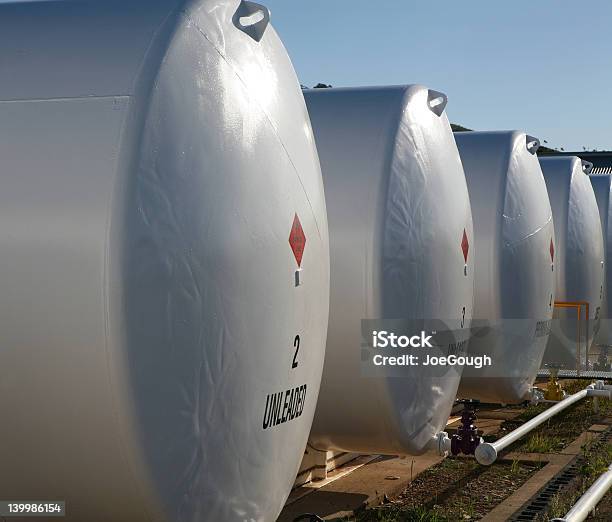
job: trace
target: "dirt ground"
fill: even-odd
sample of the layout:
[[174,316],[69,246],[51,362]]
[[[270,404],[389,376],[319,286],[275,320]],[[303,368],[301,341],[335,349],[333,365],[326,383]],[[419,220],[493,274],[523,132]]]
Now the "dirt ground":
[[[465,520],[479,520],[523,485],[545,462],[545,455],[560,452],[592,425],[599,423],[612,424],[612,401],[599,399],[599,412],[594,412],[592,399],[586,399],[569,408],[551,419],[509,448],[505,454],[511,451],[520,456],[511,460],[502,460],[489,467],[480,466],[471,458],[454,457],[448,458],[422,473],[399,495],[380,506],[363,510],[354,516],[342,520],[360,522],[455,522]],[[565,490],[551,501],[547,515],[542,517],[542,521],[564,515],[577,499],[607,467],[612,461],[612,444],[601,444],[582,448],[583,464],[577,477]],[[549,403],[518,408],[518,416],[501,424],[498,431],[487,436],[486,440],[495,440],[546,409]],[[595,515],[588,520],[612,521],[612,493],[608,493],[599,506]],[[585,387],[585,381],[568,381],[563,384],[569,394]],[[543,463],[533,459],[534,454],[543,454]],[[531,459],[521,461],[520,454],[531,454]]]

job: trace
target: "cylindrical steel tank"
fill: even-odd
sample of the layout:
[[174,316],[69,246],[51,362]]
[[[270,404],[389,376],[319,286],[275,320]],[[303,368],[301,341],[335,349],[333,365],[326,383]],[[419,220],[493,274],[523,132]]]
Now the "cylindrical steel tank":
[[489,355],[492,364],[481,368],[465,367],[459,389],[458,396],[489,402],[514,403],[524,400],[529,393],[541,364],[551,324],[554,296],[554,231],[552,214],[545,183],[536,155],[539,144],[537,139],[518,131],[501,132],[468,132],[454,133],[465,172],[474,222],[475,264],[475,290],[472,335],[469,345],[470,355]]
[[[589,164],[584,163],[575,156],[540,157],[540,161],[548,191],[555,225],[556,293],[555,317],[544,360],[547,365],[565,367],[571,369],[585,365],[587,351],[598,331],[604,281],[604,253],[601,223],[595,195],[587,174]],[[586,304],[589,310],[587,319]]]
[[3,499],[65,500],[70,521],[119,521],[274,520],[284,504],[303,455],[316,404],[324,356],[329,300],[329,260],[326,214],[320,167],[307,111],[293,67],[262,5],[234,0],[170,0],[111,2],[34,2],[0,5],[0,156],[2,160],[0,195],[0,332],[0,417],[5,427],[0,446],[0,491]]
[[387,318],[416,319],[444,319],[448,328],[457,329],[466,338],[472,310],[473,288],[472,219],[463,170],[445,111],[446,96],[421,86],[400,86],[375,88],[319,89],[305,92],[322,167],[330,228],[331,281],[330,320],[323,380],[309,444],[316,448],[394,454],[422,452],[429,441],[445,425],[454,400],[462,368],[450,367],[439,369],[423,366],[406,367],[400,377],[370,376],[361,365],[360,346],[363,341],[360,320]]
[[590,179],[594,192],[598,206],[604,246],[604,283],[600,319],[600,326],[599,331],[595,338],[595,343],[603,345],[612,345],[612,324],[610,324],[610,314],[612,307],[608,301],[612,296],[612,274],[610,273],[612,270],[612,227],[609,226],[612,219],[612,201],[610,194],[612,187],[611,179],[610,175],[590,175]]

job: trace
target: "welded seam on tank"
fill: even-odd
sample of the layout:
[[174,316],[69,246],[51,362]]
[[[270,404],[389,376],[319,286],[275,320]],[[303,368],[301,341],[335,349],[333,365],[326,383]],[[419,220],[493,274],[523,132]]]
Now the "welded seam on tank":
[[[384,157],[383,172],[392,172],[397,145],[399,128],[403,117],[406,104],[407,90],[404,86],[399,92],[398,99],[403,109],[398,114],[393,103],[389,104],[383,120],[389,120],[389,126],[393,131],[394,139],[387,142],[385,138],[388,131],[386,127],[381,127],[376,136],[376,145],[385,148]],[[375,209],[376,216],[386,216],[389,203],[389,189],[392,175],[382,177],[384,188],[380,189],[380,196],[375,195],[375,188],[369,197],[376,202]],[[386,219],[380,219],[378,234],[368,239],[372,244],[366,251],[366,255],[378,249],[373,243],[379,240],[381,251],[384,251],[387,226]],[[363,297],[366,304],[365,310],[367,318],[372,314],[371,303],[368,296],[373,294],[375,286],[370,278],[366,278]],[[383,287],[383,267],[381,262],[379,271],[371,277],[378,277],[377,285],[379,289]],[[374,261],[366,258],[368,262],[367,266],[372,270]],[[391,425],[386,428],[391,429]],[[378,235],[379,239],[375,240]]]
[[[118,97],[127,101],[127,112],[119,135],[117,147],[117,167],[113,175],[112,190],[106,211],[107,215],[105,226],[105,257],[103,271],[103,288],[105,331],[105,351],[107,366],[107,372],[115,422],[119,430],[119,446],[122,451],[122,458],[125,463],[136,492],[139,494],[145,507],[143,515],[151,522],[154,518],[146,501],[151,485],[144,486],[141,481],[137,479],[137,474],[132,464],[126,442],[127,438],[120,418],[117,395],[112,376],[112,358],[109,346],[109,333],[111,324],[109,306],[109,277],[111,234],[112,228],[112,210],[115,204],[116,189],[119,178],[119,172],[125,152],[123,147],[125,136],[129,129],[130,116],[140,113],[147,114],[153,83],[149,86],[149,90],[143,98],[141,104],[132,102],[136,97],[139,85],[145,82],[144,77],[145,71],[150,67],[156,79],[163,56],[158,60],[153,60],[153,52],[156,47],[162,45],[164,31],[169,42],[174,31],[174,25],[168,26],[172,20],[178,18],[179,11],[173,8],[163,19],[153,33],[138,68],[132,88],[133,96],[128,95]],[[144,121],[131,130],[136,133],[135,142],[140,150],[144,125]],[[133,167],[129,159],[127,163],[128,168]],[[91,96],[85,96],[84,99],[91,99]],[[115,99],[119,96],[111,96]]]
[[[505,248],[513,248],[529,240],[548,226],[553,221],[552,208],[547,220],[540,226],[536,228],[517,241],[511,242],[504,240],[504,231],[505,225],[510,224],[517,219],[521,219],[521,212],[515,217],[505,214],[506,206],[505,196],[503,196],[502,213],[502,219],[500,223],[501,227],[501,237]],[[507,164],[505,177],[506,189],[509,190],[508,187],[510,173],[521,170],[521,163],[519,159],[524,152],[524,138],[525,134],[514,130],[512,133],[514,141],[512,148],[507,158]]]
[[[393,122],[394,134],[388,166],[389,174],[385,195],[386,218],[383,224],[383,256],[387,256],[388,235],[396,231],[398,226],[407,233],[407,238],[413,238],[415,233],[414,227],[415,216],[421,214],[425,201],[425,194],[429,189],[428,178],[422,173],[431,172],[432,167],[431,162],[427,154],[423,154],[419,138],[423,138],[421,133],[417,136],[417,128],[410,123],[407,113],[410,95],[413,88],[408,87],[403,90],[401,96],[402,109]],[[409,185],[415,181],[409,177],[416,172],[421,173],[422,191],[408,206],[399,205],[396,197],[396,192],[391,192],[392,186],[398,183]],[[402,410],[396,412],[396,416],[390,419],[386,419],[387,431],[393,429],[398,433],[403,433],[409,423],[405,423],[405,417],[410,414],[410,410]],[[433,426],[433,415],[431,415],[411,432],[401,436],[400,444],[402,451],[410,442],[415,440],[420,432],[427,426]],[[381,274],[384,279],[383,273],[389,269],[384,259]],[[415,170],[411,166],[412,160],[416,161],[420,168]],[[444,425],[435,427],[432,431],[437,433]],[[392,385],[389,381],[386,388],[391,391]],[[420,231],[415,234],[420,236]]]
[[[415,86],[405,88],[402,92],[401,99],[402,109],[395,120],[394,124],[395,128],[389,165],[389,175],[385,201],[386,208],[384,226],[383,245],[383,251],[387,256],[387,235],[397,230],[396,224],[405,232],[409,242],[416,237],[422,240],[421,230],[416,230],[414,224],[417,215],[421,215],[422,211],[429,188],[429,183],[425,172],[431,172],[432,165],[428,155],[423,153],[423,134],[410,122],[407,114],[410,95],[415,91]],[[414,195],[407,206],[399,205],[395,197],[396,193],[391,193],[392,184],[399,183],[409,185],[414,183],[415,179],[410,179],[415,173],[419,175],[422,191]],[[420,168],[413,169],[411,160],[415,161]],[[385,272],[389,268],[385,264],[382,268]],[[407,254],[412,249],[407,249]],[[391,222],[395,218],[395,223]]]
[[[315,210],[310,200],[309,195],[305,187],[291,156],[287,150],[284,143],[279,134],[277,127],[270,116],[256,98],[251,98],[257,105],[266,118],[273,130],[274,134],[286,155],[304,192],[305,196],[312,213],[319,237],[322,237],[321,231]],[[250,93],[248,85],[227,57],[212,41],[200,27],[194,18],[189,14],[187,10],[183,10],[182,13],[186,19],[211,46],[219,55],[229,67],[236,77],[244,87],[247,93]]]
[[[109,276],[111,233],[111,219],[114,200],[114,195],[120,162],[123,141],[125,137],[128,117],[129,117],[131,96],[125,96],[127,112],[121,127],[115,148],[117,155],[116,166],[111,187],[111,196],[106,210],[105,239],[104,247],[105,257],[102,276],[103,280],[102,290],[104,311],[105,331],[104,341],[108,383],[111,400],[113,417],[118,428],[117,442],[121,452],[121,458],[129,471],[130,477],[135,490],[141,496],[141,502],[146,506],[146,495],[136,477],[137,475],[132,467],[128,454],[127,446],[121,428],[120,416],[117,405],[118,400],[115,394],[116,390],[112,376],[112,359],[109,346],[110,328],[111,323],[109,305]],[[153,520],[150,511],[145,508],[145,516],[149,521]]]
[[[552,223],[552,213],[546,222],[542,225],[526,235],[522,238],[516,241],[511,243],[509,242],[505,242],[505,246],[509,247],[513,247],[522,243],[528,240],[546,228],[550,224]],[[510,216],[503,214],[503,218],[511,219]]]
[[31,98],[27,98],[4,100],[0,100],[0,104],[22,103],[31,102],[46,102],[82,100],[93,100],[116,99],[118,98],[123,99],[128,99],[133,97],[132,95],[126,93],[122,94],[93,95],[84,95],[68,97]]

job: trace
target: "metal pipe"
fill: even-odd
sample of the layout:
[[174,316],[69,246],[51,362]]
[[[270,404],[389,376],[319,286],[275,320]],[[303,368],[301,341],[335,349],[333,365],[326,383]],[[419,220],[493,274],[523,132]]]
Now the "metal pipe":
[[577,320],[578,322],[577,326],[578,342],[577,351],[576,368],[577,376],[580,377],[580,367],[581,345],[581,340],[580,342],[581,334],[581,312],[582,308],[580,304],[578,306],[578,316]]
[[438,455],[446,457],[451,454],[452,446],[452,442],[447,432],[442,431],[437,434],[430,442],[426,450],[437,452]]
[[500,439],[492,443],[483,443],[478,446],[475,451],[475,457],[478,462],[483,465],[490,465],[497,459],[498,453],[528,433],[553,416],[577,402],[588,396],[600,396],[610,398],[611,390],[605,389],[602,380],[597,382],[557,403]]
[[590,303],[586,302],[586,335],[585,358],[585,368],[588,372],[589,368],[589,358],[588,360],[589,352],[589,320],[590,322],[589,313],[590,315],[589,308],[589,304]]
[[590,389],[592,390],[587,390],[588,392],[588,396],[593,397],[602,397],[610,399],[612,396],[612,390],[606,389]]
[[563,518],[556,518],[552,521],[563,522],[580,522],[586,519],[595,508],[598,503],[605,495],[612,485],[612,465],[610,465],[607,472],[601,475],[586,492],[582,495],[578,501]]
[[577,345],[576,368],[577,376],[580,377],[581,369],[581,365],[580,361],[581,355],[581,333],[582,307],[585,306],[585,320],[586,324],[585,341],[585,359],[586,363],[585,367],[588,371],[589,340],[589,321],[590,307],[588,301],[571,301],[567,302],[563,301],[555,301],[554,306],[556,308],[577,308]]

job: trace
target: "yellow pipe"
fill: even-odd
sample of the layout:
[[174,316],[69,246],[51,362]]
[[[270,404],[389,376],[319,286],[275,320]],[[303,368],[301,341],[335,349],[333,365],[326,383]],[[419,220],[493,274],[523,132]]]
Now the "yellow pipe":
[[554,307],[559,308],[577,308],[577,363],[576,368],[577,372],[577,376],[580,376],[580,366],[581,344],[581,322],[582,306],[585,307],[586,331],[585,347],[586,345],[585,354],[586,366],[588,367],[589,332],[588,328],[589,318],[589,303],[585,301],[554,301]]

